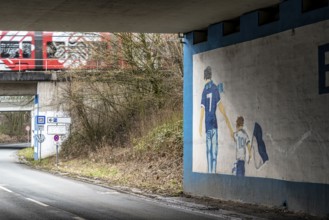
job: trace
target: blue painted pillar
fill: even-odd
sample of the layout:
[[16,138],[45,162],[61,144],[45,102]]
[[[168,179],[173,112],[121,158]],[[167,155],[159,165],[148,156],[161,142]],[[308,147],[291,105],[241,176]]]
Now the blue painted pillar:
[[183,157],[184,164],[184,181],[183,185],[184,189],[189,188],[191,183],[192,161],[193,135],[192,130],[193,124],[193,59],[192,54],[193,54],[192,50],[193,44],[193,33],[189,33],[185,35],[184,42],[184,54],[183,61],[184,71],[183,106],[183,117],[184,139],[184,159]]
[[37,127],[37,120],[36,118],[39,113],[39,96],[37,95],[35,95],[34,100],[34,131],[33,139],[34,153],[34,160],[38,160],[39,159],[38,154],[39,144],[35,136],[39,134],[39,131]]

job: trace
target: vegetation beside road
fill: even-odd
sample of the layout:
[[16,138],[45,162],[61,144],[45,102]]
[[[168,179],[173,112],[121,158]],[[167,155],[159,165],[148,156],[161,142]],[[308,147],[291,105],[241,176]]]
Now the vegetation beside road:
[[128,148],[109,148],[105,147],[91,154],[87,157],[80,157],[67,159],[63,158],[63,154],[60,155],[58,167],[56,164],[56,157],[52,157],[37,161],[33,161],[33,148],[27,148],[19,151],[20,158],[32,167],[75,177],[80,178],[87,178],[92,181],[96,181],[111,186],[123,186],[133,188],[137,188],[145,192],[174,196],[182,193],[182,121],[177,119],[172,122],[167,123],[157,127],[145,136],[134,140],[135,146]]
[[[11,143],[26,142],[29,138],[26,130],[25,129],[28,124],[29,126],[31,122],[30,117],[30,112],[1,112],[0,115],[0,143]],[[11,96],[4,96],[0,98],[5,100],[3,101],[15,101],[15,99],[18,99],[22,97],[15,96],[9,97]],[[2,101],[1,99],[0,102]]]
[[[86,177],[112,185],[118,185],[132,187],[161,194],[176,195],[182,192],[182,92],[183,73],[182,66],[182,47],[176,35],[144,34],[120,33],[122,34],[113,34],[107,44],[90,45],[93,55],[100,67],[112,67],[93,71],[86,71],[77,69],[68,73],[59,73],[57,78],[67,80],[67,85],[63,90],[60,107],[72,117],[71,134],[62,146],[60,156],[60,165],[56,167],[54,157],[46,159],[40,163],[26,159],[33,166],[78,177]],[[24,151],[20,155],[29,153]]]

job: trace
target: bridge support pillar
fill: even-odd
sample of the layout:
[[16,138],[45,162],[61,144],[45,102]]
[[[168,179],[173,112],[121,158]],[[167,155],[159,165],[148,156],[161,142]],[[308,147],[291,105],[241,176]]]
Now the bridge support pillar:
[[[66,131],[69,131],[69,124],[58,124],[47,121],[48,117],[69,117],[68,113],[65,110],[65,100],[63,100],[64,96],[63,96],[65,87],[67,86],[67,82],[38,82],[37,87],[37,94],[35,97],[35,103],[34,108],[32,112],[32,138],[34,149],[34,156],[35,160],[45,158],[54,155],[56,152],[56,146],[53,138],[55,134],[54,131],[59,130],[61,133],[64,125]],[[60,134],[61,137],[60,142],[66,138],[68,134]]]

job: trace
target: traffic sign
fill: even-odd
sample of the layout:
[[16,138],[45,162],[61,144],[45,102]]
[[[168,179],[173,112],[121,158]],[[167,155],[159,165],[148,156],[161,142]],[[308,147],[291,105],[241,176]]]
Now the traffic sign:
[[25,128],[26,131],[30,131],[30,126],[27,125]]
[[45,116],[42,116],[38,115],[37,117],[36,115],[36,120],[37,124],[45,124]]
[[59,135],[55,134],[57,135],[54,135],[54,141],[57,142],[59,141]]
[[37,135],[35,135],[36,138],[39,143],[43,143],[45,140],[45,135],[41,134]]
[[66,125],[48,125],[47,128],[47,134],[51,135],[60,134],[66,134],[68,133]]
[[47,117],[47,123],[60,123],[67,124],[71,124],[71,118],[69,117]]

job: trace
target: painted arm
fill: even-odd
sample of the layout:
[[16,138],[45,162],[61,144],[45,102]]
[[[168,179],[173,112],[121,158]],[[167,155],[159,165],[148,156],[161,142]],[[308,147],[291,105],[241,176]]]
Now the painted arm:
[[200,138],[202,135],[202,128],[203,120],[205,112],[205,111],[204,107],[201,107],[200,117],[199,126],[199,132]]
[[220,111],[223,115],[226,123],[230,131],[231,136],[233,139],[233,130],[230,122],[226,114],[223,104],[220,102],[219,101],[218,107]]
[[248,163],[249,163],[252,156],[251,153],[251,146],[250,141],[247,145],[249,158],[248,159]]

